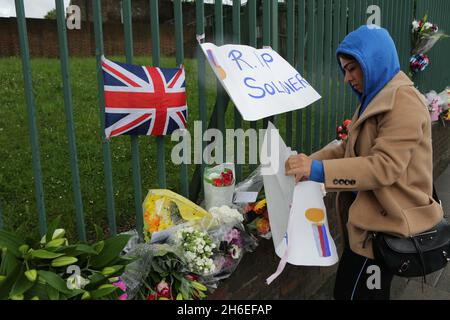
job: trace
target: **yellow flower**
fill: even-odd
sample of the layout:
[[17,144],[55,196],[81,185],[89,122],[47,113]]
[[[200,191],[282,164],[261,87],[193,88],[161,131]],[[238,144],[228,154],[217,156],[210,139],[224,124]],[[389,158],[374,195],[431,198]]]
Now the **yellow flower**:
[[254,210],[257,214],[261,214],[265,209],[267,205],[266,199],[264,199],[260,201],[255,205]]

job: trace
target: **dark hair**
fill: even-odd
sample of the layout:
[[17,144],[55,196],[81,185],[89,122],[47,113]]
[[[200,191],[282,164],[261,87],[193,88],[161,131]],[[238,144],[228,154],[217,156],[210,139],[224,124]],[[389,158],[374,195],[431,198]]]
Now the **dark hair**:
[[352,60],[356,61],[356,58],[351,55],[343,53],[341,53],[337,56],[340,58],[343,58],[348,60]]

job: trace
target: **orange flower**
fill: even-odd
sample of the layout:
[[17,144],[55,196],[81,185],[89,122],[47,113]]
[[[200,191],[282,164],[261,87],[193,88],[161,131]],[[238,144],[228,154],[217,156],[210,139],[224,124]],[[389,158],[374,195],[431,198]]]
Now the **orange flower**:
[[259,233],[263,235],[267,234],[270,230],[270,225],[269,220],[265,218],[261,218],[260,220],[259,218],[257,222],[256,220],[256,226]]
[[149,227],[149,232],[153,233],[154,232],[158,231],[160,223],[160,218],[157,214],[154,218],[149,221],[150,226]]

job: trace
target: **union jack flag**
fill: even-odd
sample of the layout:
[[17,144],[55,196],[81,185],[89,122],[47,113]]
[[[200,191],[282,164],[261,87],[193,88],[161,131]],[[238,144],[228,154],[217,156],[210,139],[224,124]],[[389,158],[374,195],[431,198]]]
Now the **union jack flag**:
[[102,66],[104,82],[105,110],[105,134],[108,139],[120,135],[146,135],[159,136],[168,135],[177,129],[186,129],[187,107],[185,91],[185,76],[184,67],[176,68],[161,68],[126,64],[111,61],[102,56]]

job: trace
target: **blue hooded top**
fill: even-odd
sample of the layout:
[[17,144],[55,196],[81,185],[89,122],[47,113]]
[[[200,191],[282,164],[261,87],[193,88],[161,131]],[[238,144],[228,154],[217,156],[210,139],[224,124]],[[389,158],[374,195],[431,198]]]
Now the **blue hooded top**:
[[[364,25],[347,35],[338,48],[336,54],[339,66],[345,75],[345,72],[340,64],[339,55],[346,54],[355,58],[361,66],[364,79],[364,91],[362,94],[352,88],[357,95],[361,103],[360,115],[364,112],[369,104],[378,93],[397,75],[400,70],[400,64],[396,47],[394,42],[387,30],[375,25]],[[310,180],[323,183],[324,177],[323,164],[319,161],[313,161],[311,171]]]
[[363,95],[352,88],[359,98],[361,103],[361,110],[360,115],[364,112],[368,105],[379,92],[397,75],[400,70],[400,64],[395,43],[386,29],[373,25],[364,25],[347,35],[336,51],[336,56],[340,67],[343,73],[344,71],[340,65],[339,54],[346,54],[354,57],[358,62],[362,68],[364,79],[364,90]]

